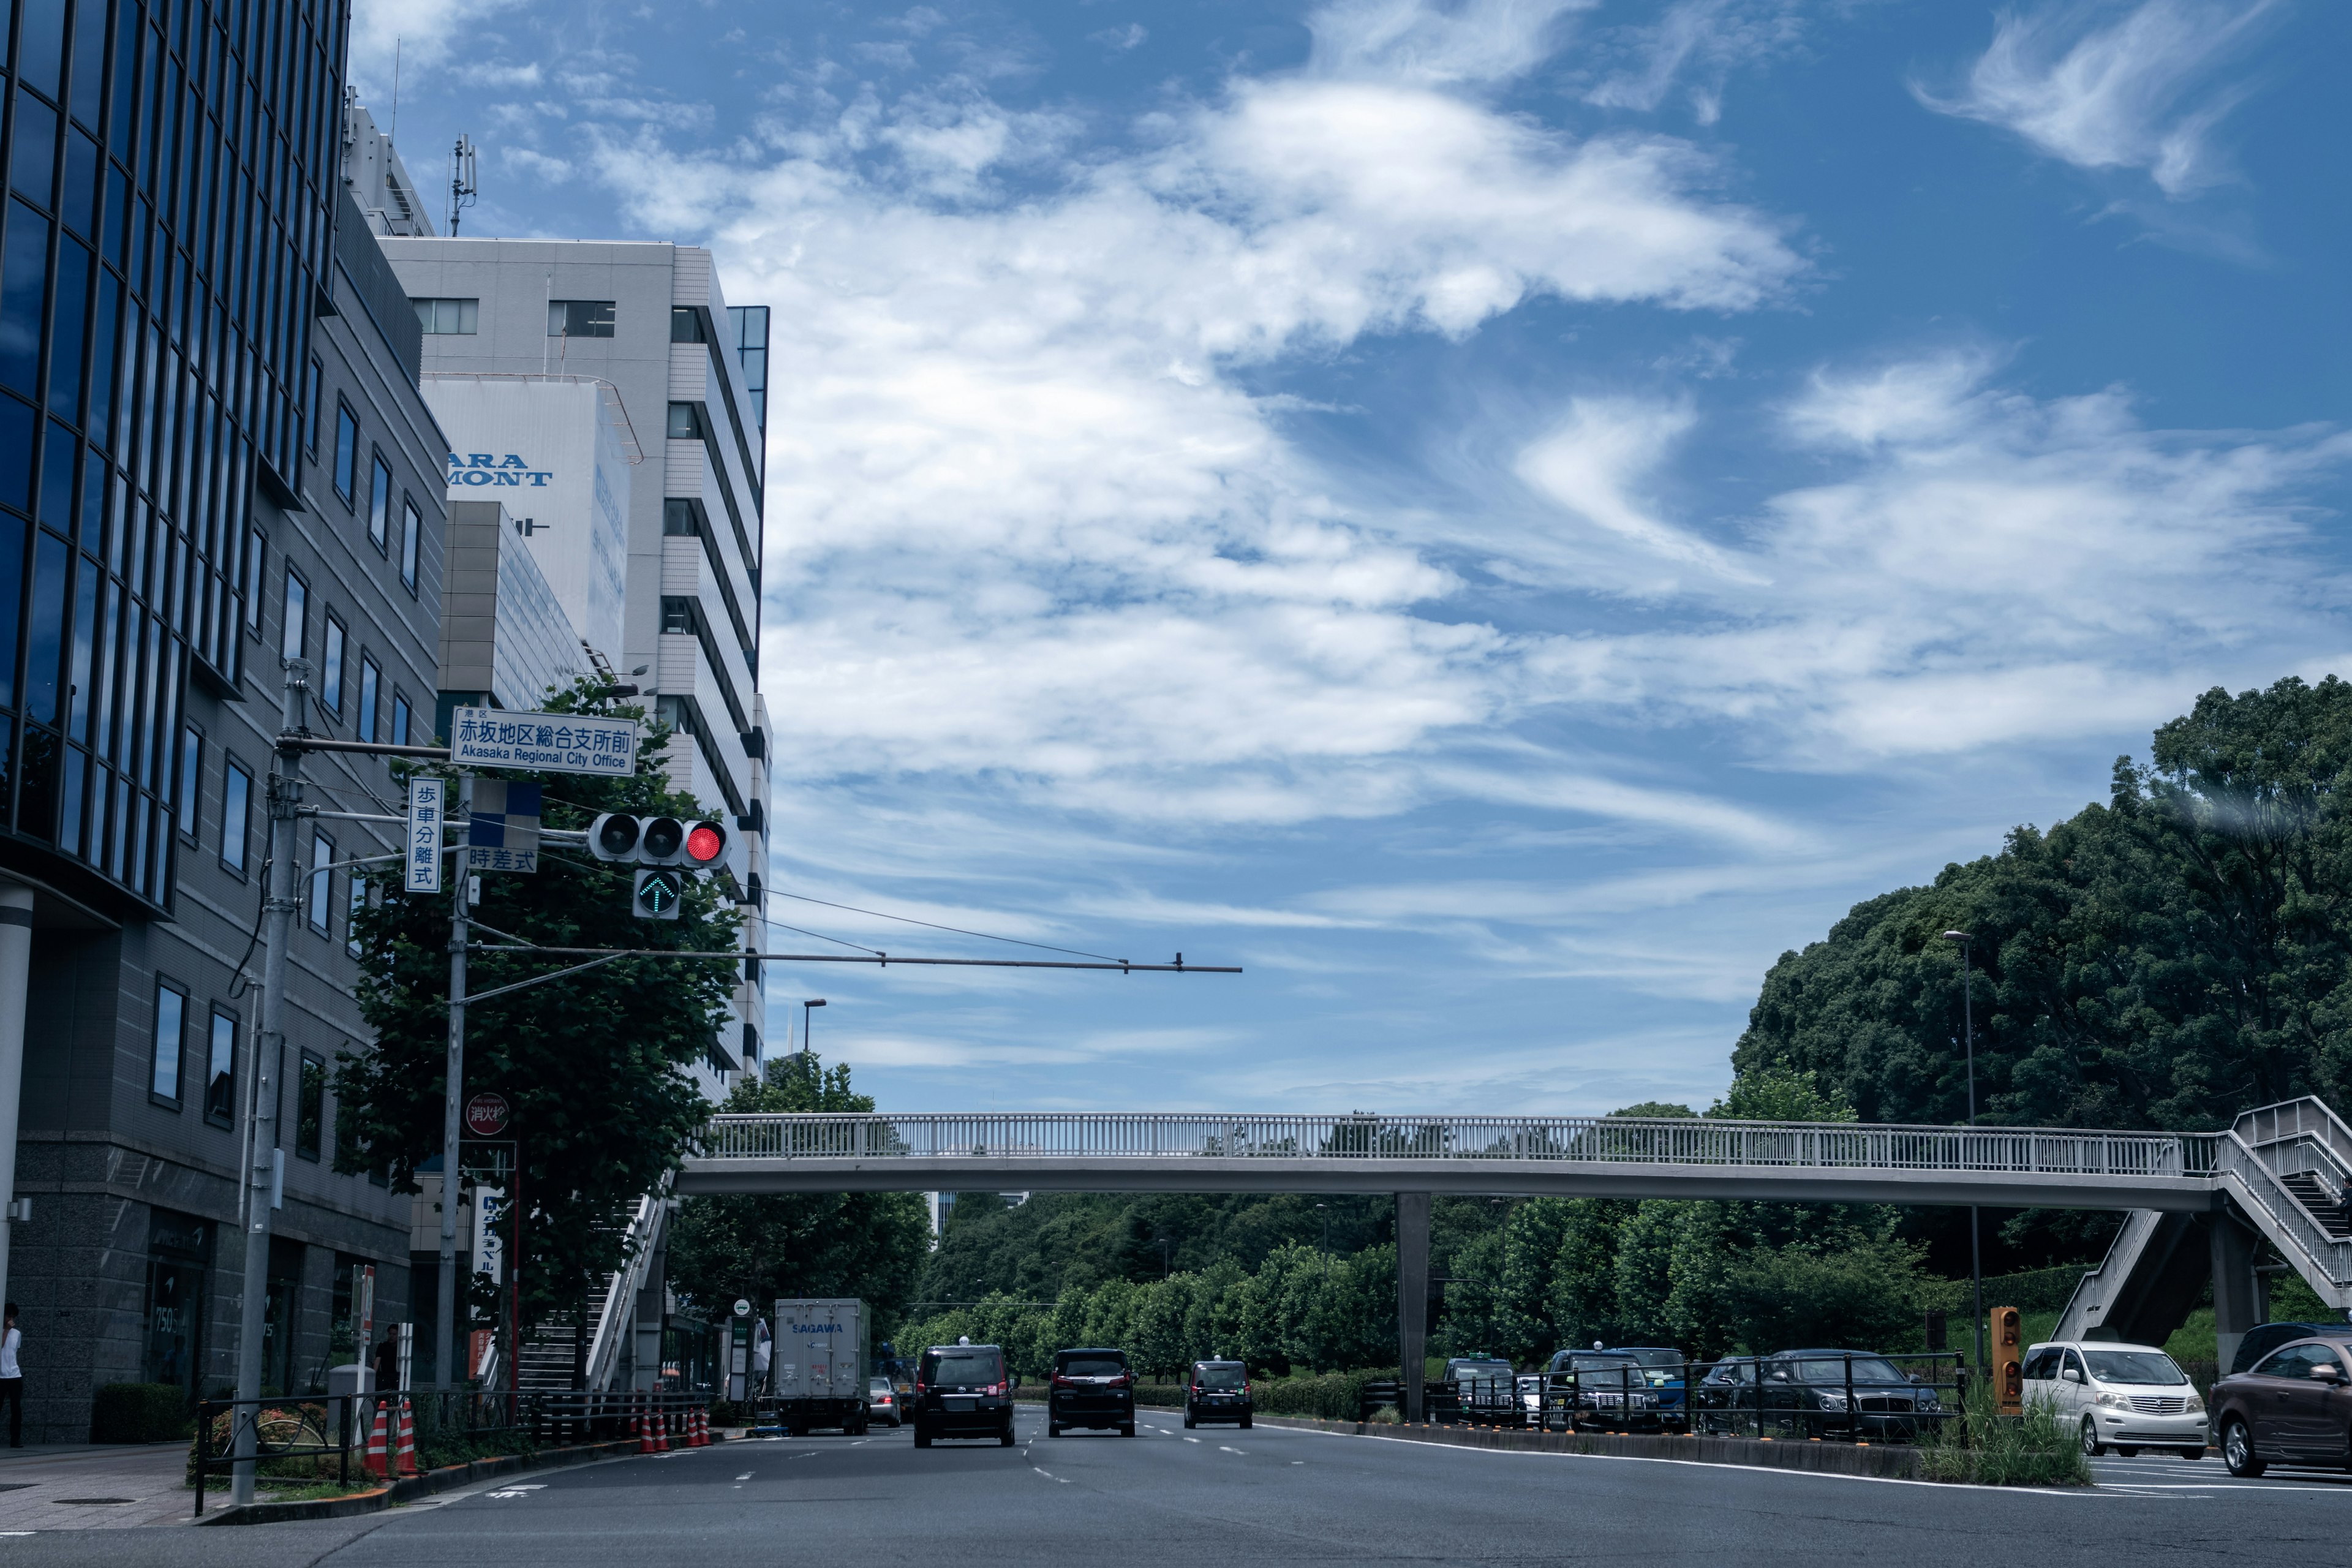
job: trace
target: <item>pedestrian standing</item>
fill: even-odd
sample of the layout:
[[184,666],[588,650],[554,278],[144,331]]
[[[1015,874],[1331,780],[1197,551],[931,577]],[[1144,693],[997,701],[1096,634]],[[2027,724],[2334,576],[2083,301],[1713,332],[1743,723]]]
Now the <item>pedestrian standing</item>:
[[18,1358],[22,1339],[18,1324],[18,1306],[13,1300],[5,1305],[5,1318],[0,1320],[0,1405],[5,1405],[8,1413],[9,1446],[13,1448],[23,1447],[23,1376]]

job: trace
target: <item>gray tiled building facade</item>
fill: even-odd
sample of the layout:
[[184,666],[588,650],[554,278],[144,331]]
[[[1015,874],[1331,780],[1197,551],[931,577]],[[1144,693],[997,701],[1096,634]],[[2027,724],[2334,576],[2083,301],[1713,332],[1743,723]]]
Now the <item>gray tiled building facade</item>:
[[[268,1387],[308,1389],[348,1359],[352,1268],[375,1265],[378,1322],[412,1319],[408,1200],[362,1175],[337,1175],[333,1060],[365,1037],[352,998],[348,860],[393,847],[383,825],[315,817],[296,834],[301,879],[283,1049],[257,1050],[255,944],[282,654],[311,664],[310,727],[344,739],[429,740],[436,695],[445,520],[444,441],[418,392],[420,330],[402,288],[337,177],[346,12],[330,0],[16,0],[10,17],[0,159],[9,178],[0,253],[0,909],[30,919],[30,961],[20,995],[26,1040],[16,1190],[31,1216],[9,1226],[9,1294],[23,1304],[29,1438],[86,1439],[98,1384],[164,1381],[194,1394],[228,1384],[241,1295],[239,1142],[257,1082],[276,1094],[287,1174],[271,1247]],[[378,759],[311,758],[308,803],[361,816],[398,809],[387,764]]]

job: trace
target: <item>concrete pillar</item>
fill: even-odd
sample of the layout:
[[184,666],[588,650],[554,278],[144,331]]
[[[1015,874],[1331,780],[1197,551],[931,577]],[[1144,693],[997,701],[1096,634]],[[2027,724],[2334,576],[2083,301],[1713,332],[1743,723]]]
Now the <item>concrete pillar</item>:
[[2260,1321],[2256,1311],[2255,1236],[2224,1204],[2211,1216],[2209,1231],[2219,1373],[2228,1375],[2242,1337]]
[[34,889],[21,883],[0,879],[0,1300],[6,1300],[12,1226],[5,1216],[13,1205],[29,981],[30,952],[33,925]]
[[1430,1226],[1432,1194],[1424,1191],[1396,1194],[1398,1252],[1398,1313],[1400,1338],[1400,1378],[1403,1405],[1401,1413],[1407,1421],[1418,1422],[1424,1419],[1423,1364],[1427,1334]]

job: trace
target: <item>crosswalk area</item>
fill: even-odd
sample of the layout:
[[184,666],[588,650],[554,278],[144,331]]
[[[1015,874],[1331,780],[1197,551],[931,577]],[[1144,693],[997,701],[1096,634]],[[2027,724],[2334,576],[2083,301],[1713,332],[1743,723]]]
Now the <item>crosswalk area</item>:
[[2102,1489],[2189,1500],[2213,1496],[2219,1492],[2260,1489],[2336,1492],[2352,1501],[2352,1473],[2343,1469],[2299,1468],[2277,1465],[2261,1478],[2232,1477],[2216,1454],[2198,1462],[2171,1457],[2144,1455],[2132,1458],[2113,1456],[2093,1458],[2090,1463],[2095,1482]]

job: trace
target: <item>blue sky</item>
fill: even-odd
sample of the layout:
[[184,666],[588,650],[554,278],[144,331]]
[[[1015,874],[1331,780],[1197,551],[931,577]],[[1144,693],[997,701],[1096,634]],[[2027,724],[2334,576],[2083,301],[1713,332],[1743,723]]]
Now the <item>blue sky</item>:
[[[827,5],[360,0],[353,70],[383,120],[399,39],[402,150],[423,182],[461,130],[482,146],[478,234],[677,238],[715,247],[730,300],[774,308],[764,688],[778,725],[775,889],[1099,953],[1247,965],[1239,978],[814,969],[772,983],[774,1017],[824,994],[815,1044],[896,1109],[1601,1110],[1715,1095],[1763,971],[1858,901],[2103,798],[2112,762],[2203,689],[2352,668],[2346,657],[2347,100],[2322,74],[2352,56],[2352,8],[2305,0],[1979,5],[1749,0]],[[773,918],[891,951],[975,954],[990,945],[776,898]]]

